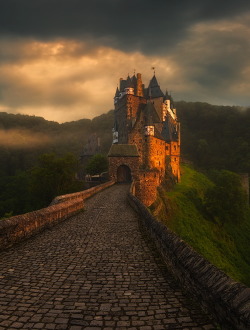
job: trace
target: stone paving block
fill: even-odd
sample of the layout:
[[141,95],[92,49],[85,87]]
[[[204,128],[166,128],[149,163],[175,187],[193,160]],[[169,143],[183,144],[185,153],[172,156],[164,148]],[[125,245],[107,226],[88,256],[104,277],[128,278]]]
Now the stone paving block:
[[152,243],[141,229],[137,215],[128,204],[126,198],[129,186],[115,185],[110,188],[98,194],[87,200],[84,212],[78,214],[50,229],[5,251],[0,253],[0,314],[4,314],[4,319],[0,321],[0,329],[8,330],[13,329],[42,329],[46,330],[115,329],[147,330],[152,329],[179,329],[183,326],[189,328],[194,325],[203,330],[215,329],[213,318],[209,315],[205,314],[195,302],[190,302],[175,282]]

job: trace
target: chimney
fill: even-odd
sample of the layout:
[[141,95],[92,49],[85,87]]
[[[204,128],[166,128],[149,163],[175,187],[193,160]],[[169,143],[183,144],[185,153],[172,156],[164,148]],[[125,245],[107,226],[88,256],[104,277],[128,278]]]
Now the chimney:
[[139,96],[143,97],[144,95],[143,91],[143,87],[142,83],[141,74],[139,73],[137,73],[137,86],[136,91],[137,89],[136,95]]

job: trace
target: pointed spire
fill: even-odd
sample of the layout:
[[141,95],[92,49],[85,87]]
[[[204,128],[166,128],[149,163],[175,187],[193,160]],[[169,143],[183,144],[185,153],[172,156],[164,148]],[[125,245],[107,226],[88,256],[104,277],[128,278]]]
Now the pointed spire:
[[116,94],[115,92],[115,97],[119,97],[120,92],[117,85]]
[[152,98],[164,97],[164,95],[160,88],[160,87],[156,78],[155,73],[154,75],[150,81],[149,85],[148,90],[151,95]]
[[127,87],[129,88],[133,87],[131,88],[134,88],[132,80],[128,74],[127,81]]

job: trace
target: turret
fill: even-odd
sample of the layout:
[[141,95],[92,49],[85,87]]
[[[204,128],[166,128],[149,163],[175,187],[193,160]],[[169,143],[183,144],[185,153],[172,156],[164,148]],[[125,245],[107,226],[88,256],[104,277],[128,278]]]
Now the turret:
[[117,86],[116,92],[114,98],[114,103],[115,105],[118,101],[120,94],[120,92]]

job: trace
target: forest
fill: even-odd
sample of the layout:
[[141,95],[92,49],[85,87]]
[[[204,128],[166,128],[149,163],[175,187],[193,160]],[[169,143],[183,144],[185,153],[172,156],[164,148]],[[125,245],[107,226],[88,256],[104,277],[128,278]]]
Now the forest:
[[[82,184],[75,180],[75,173],[79,165],[79,160],[88,138],[92,133],[96,133],[101,139],[101,152],[105,157],[112,142],[113,109],[106,113],[92,119],[84,119],[60,124],[56,122],[48,121],[40,117],[0,112],[0,218],[23,213],[39,208],[47,206],[51,199],[57,195],[76,191],[82,188]],[[179,120],[181,124],[181,153],[183,161],[192,163],[195,168],[205,171],[213,169],[220,170],[227,170],[239,173],[250,173],[250,108],[246,109],[228,106],[217,106],[206,103],[181,101],[175,103]]]

